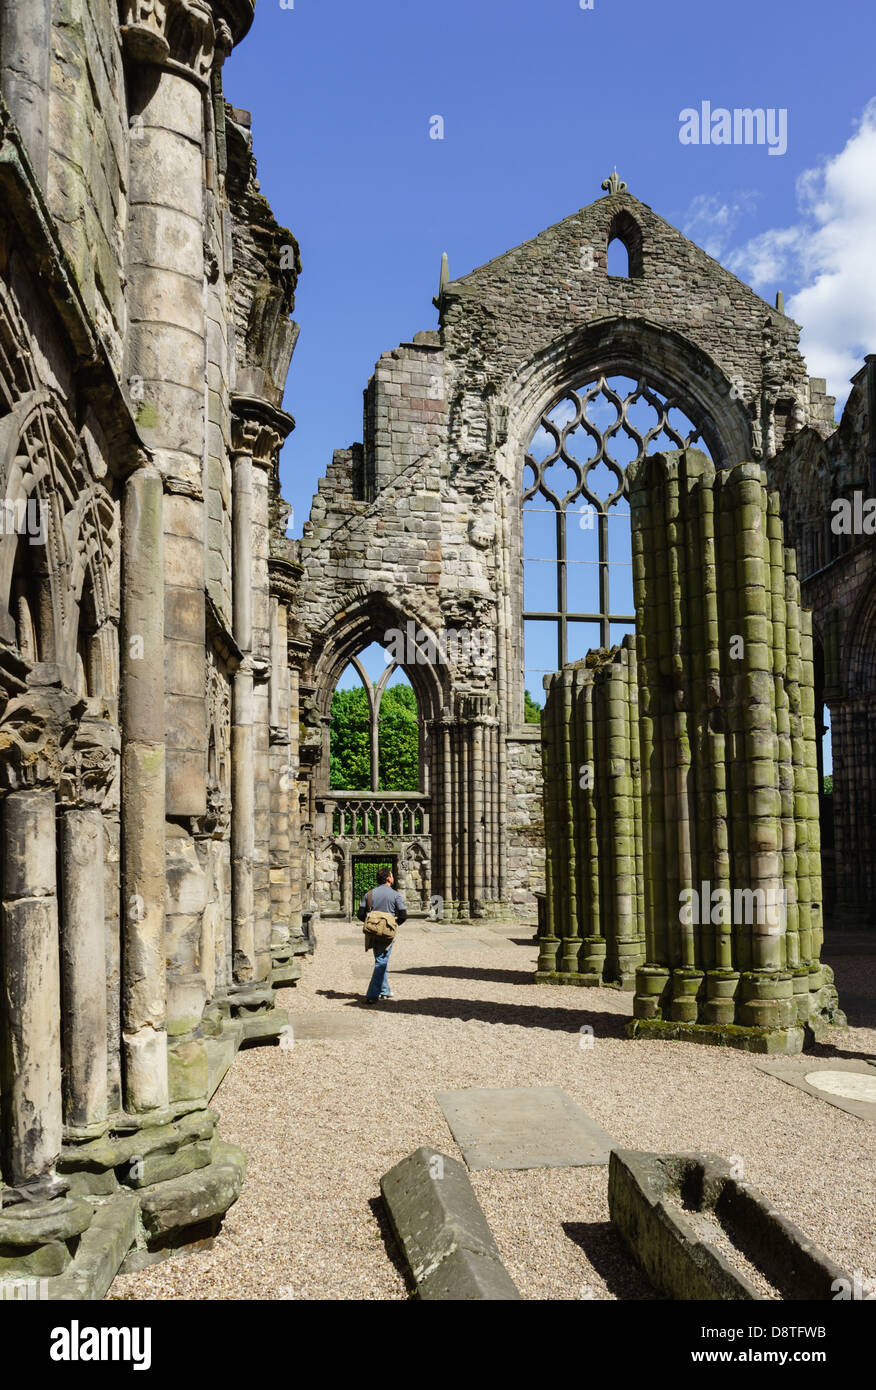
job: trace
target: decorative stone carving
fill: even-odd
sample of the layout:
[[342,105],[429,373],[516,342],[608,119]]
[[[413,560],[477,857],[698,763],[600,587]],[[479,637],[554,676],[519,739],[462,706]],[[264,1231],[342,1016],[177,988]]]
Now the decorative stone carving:
[[106,718],[87,717],[81,720],[75,734],[66,749],[59,784],[59,802],[82,808],[92,807],[105,811],[117,811],[119,807],[119,768],[120,738],[118,729]]
[[120,12],[122,36],[126,51],[132,59],[145,63],[164,64],[169,60],[189,68],[196,77],[206,79],[212,66],[217,42],[216,28],[210,7],[202,0],[121,0]]
[[232,455],[248,455],[254,463],[266,467],[275,465],[277,453],[285,439],[294,427],[294,418],[258,398],[238,396],[233,399],[232,430]]
[[7,704],[0,722],[0,784],[6,790],[13,791],[43,787],[57,787],[63,770],[67,747],[73,737],[78,717],[84,705],[73,696],[56,687],[28,691]]
[[212,651],[208,651],[207,673],[208,745],[207,778],[207,811],[199,830],[216,838],[226,838],[230,826],[231,792],[231,694],[229,682],[221,670]]
[[619,193],[627,192],[627,186],[626,182],[620,179],[615,168],[610,176],[601,182],[601,188],[609,193],[609,197]]

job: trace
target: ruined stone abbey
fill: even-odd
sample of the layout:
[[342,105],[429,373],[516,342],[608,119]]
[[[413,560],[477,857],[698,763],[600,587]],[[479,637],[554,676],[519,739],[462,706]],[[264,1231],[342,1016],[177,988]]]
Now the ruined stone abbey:
[[[795,325],[610,177],[594,201],[521,246],[454,280],[445,261],[435,300],[439,324],[380,356],[365,395],[362,443],[334,452],[300,540],[288,539],[277,457],[295,422],[281,405],[298,330],[292,316],[300,259],[294,233],[278,225],[259,186],[248,113],[223,98],[222,63],[253,22],[251,0],[0,0],[0,684],[0,1276],[49,1278],[54,1297],[103,1296],[115,1274],[210,1237],[242,1186],[245,1156],[218,1135],[209,1101],[240,1047],[277,1040],[287,1019],[275,996],[304,970],[321,918],[351,914],[357,860],[391,859],[410,910],[454,919],[534,917],[545,890],[545,819],[566,887],[548,891],[541,975],[636,987],[636,1021],[647,1025],[670,971],[683,972],[666,1019],[790,1031],[836,1004],[818,955],[834,924],[874,925],[876,868],[876,540],[862,528],[837,529],[832,503],[876,495],[876,355],[861,364],[839,425],[823,381],[808,376]],[[336,789],[330,779],[331,702],[341,674],[373,643],[388,648],[416,694],[420,746],[418,790]],[[563,730],[553,676],[615,648],[623,693],[613,696],[610,676],[565,679],[568,702],[581,684],[581,758],[554,750],[573,786],[583,765],[645,761],[649,690],[663,759],[635,820],[630,787],[605,792],[604,813],[653,837],[615,862],[597,822],[582,830],[552,788],[543,803],[542,728],[526,717],[529,691]],[[793,952],[683,935],[677,957],[649,921],[699,866],[732,889],[735,871],[707,830],[718,818],[746,842],[754,880],[794,887]],[[727,696],[728,656],[715,657],[712,690],[741,742],[715,754],[718,721],[686,695],[686,654],[646,598],[681,566],[666,612],[696,614],[704,672],[722,634],[770,647],[750,679],[772,682],[762,725],[746,721],[744,691]],[[679,487],[730,496],[741,464],[732,504],[721,553],[739,557],[739,603],[709,630],[696,541],[675,545]],[[673,850],[670,890],[655,826],[665,816],[706,827]],[[688,806],[682,784],[688,749],[716,801]],[[832,726],[833,793],[825,796],[820,758],[825,709]],[[607,248],[620,241],[629,274],[608,275]],[[772,1005],[781,972],[800,1007]],[[719,760],[750,771],[740,782],[721,783]],[[605,874],[618,890],[596,926]],[[767,553],[745,549],[762,516]],[[739,973],[758,978],[734,1003]],[[767,792],[753,769],[777,769]],[[747,588],[771,594],[767,612]]]

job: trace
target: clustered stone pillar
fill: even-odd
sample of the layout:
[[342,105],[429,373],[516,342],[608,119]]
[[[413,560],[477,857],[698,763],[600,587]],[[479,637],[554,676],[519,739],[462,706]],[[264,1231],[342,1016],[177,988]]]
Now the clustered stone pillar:
[[691,1030],[709,1030],[729,1042],[759,1050],[800,1050],[804,1025],[837,1013],[831,971],[820,963],[822,917],[811,616],[802,609],[793,551],[785,548],[776,495],[769,496],[761,467],[746,463],[717,473],[707,456],[694,450],[644,459],[630,477],[640,698],[647,962],[637,971],[633,1031],[636,1035],[683,1036]]
[[294,423],[290,417],[259,397],[235,396],[232,424],[233,463],[232,482],[232,599],[234,640],[242,653],[232,686],[232,807],[231,834],[233,968],[236,985],[270,987],[272,964],[272,809],[277,805],[271,770],[287,779],[271,753],[272,728],[282,738],[281,711],[288,731],[288,683],[283,675],[287,660],[285,611],[281,621],[276,600],[272,600],[270,575],[271,495],[278,448]]
[[271,593],[270,757],[271,814],[270,867],[271,944],[275,983],[289,982],[301,972],[293,959],[295,947],[300,940],[300,905],[294,898],[296,883],[293,854],[297,854],[297,796],[296,781],[298,746],[297,707],[293,740],[292,676],[288,658],[289,628],[289,610],[300,569],[285,558],[272,556],[269,563]]
[[441,791],[433,842],[437,861],[432,881],[442,897],[444,916],[464,919],[495,915],[501,911],[499,893],[502,827],[500,821],[498,761],[500,730],[493,696],[475,692],[461,692],[456,694],[456,718],[435,720],[432,728],[437,772],[432,784]]
[[270,757],[271,626],[268,565],[269,547],[269,503],[270,473],[274,451],[281,441],[270,430],[261,429],[258,446],[253,455],[252,491],[252,567],[249,579],[252,596],[252,658],[255,678],[252,691],[253,735],[254,812],[253,883],[255,978],[259,981],[269,982],[272,968],[271,951],[272,921],[270,886],[270,856],[272,791]]
[[544,680],[547,693],[542,719],[543,787],[546,857],[546,930],[541,937],[537,982],[596,986],[609,983],[632,989],[636,970],[645,961],[644,934],[642,812],[639,757],[638,693],[634,638],[626,636],[621,647],[592,653]]
[[11,1187],[50,1184],[62,1141],[62,1080],[60,1024],[61,1014],[56,853],[56,801],[54,788],[36,785],[8,793],[2,804],[3,899],[0,939],[3,968],[3,1007],[2,1090],[4,1101],[4,1174]]
[[302,795],[299,773],[301,747],[300,694],[301,679],[300,664],[304,657],[303,643],[290,637],[287,644],[289,663],[287,668],[289,684],[289,734],[288,803],[290,845],[289,870],[292,886],[290,905],[290,939],[298,950],[304,946],[303,914],[305,907],[305,857],[303,849],[302,814]]
[[164,816],[172,822],[159,838],[169,854],[161,872],[167,883],[166,932],[162,931],[163,1039],[172,1042],[170,1056],[165,1049],[164,1101],[199,1098],[207,1065],[199,1035],[207,988],[199,964],[199,897],[204,875],[198,870],[191,823],[206,815],[207,735],[203,468],[204,464],[206,348],[205,209],[206,104],[216,51],[214,18],[208,6],[182,4],[177,0],[158,6],[122,0],[122,33],[127,59],[131,120],[127,275],[129,311],[125,369],[138,429],[164,485],[161,584],[153,599],[166,614],[158,656],[148,658],[163,666],[162,710],[149,715],[162,718]]

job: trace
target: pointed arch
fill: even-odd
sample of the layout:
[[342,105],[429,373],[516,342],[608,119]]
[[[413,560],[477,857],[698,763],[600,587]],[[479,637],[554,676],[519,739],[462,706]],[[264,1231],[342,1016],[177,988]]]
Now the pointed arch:
[[644,272],[643,236],[641,227],[629,210],[625,209],[615,214],[608,227],[606,239],[606,256],[612,243],[619,242],[624,248],[627,254],[627,278],[641,278]]

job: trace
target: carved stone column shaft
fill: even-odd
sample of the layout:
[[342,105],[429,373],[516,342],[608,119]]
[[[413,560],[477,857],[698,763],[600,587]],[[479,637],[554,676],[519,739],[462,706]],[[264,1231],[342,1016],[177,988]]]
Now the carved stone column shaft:
[[3,900],[0,915],[3,970],[2,1088],[5,1104],[4,1176],[12,1186],[50,1175],[60,1150],[62,1137],[61,1016],[56,865],[55,791],[29,788],[7,794],[2,807]]
[[125,490],[123,528],[123,591],[121,645],[122,692],[121,709],[123,743],[122,767],[123,903],[122,1027],[125,1068],[125,1103],[131,1112],[159,1108],[167,1104],[165,917],[165,834],[163,493],[161,477],[153,469],[141,469],[130,477]]
[[61,918],[61,958],[64,1001],[63,1050],[65,1077],[65,1119],[68,1124],[82,1127],[101,1123],[107,1116],[107,1032],[106,951],[104,917],[104,830],[102,813],[96,808],[64,810],[60,828],[62,913]]

